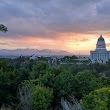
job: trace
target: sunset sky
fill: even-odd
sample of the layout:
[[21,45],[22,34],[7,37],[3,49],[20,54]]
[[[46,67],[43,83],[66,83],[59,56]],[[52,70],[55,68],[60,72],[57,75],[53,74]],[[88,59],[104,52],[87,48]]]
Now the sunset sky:
[[81,54],[89,54],[90,50],[94,50],[95,49],[97,40],[101,33],[105,39],[107,46],[108,51],[110,48],[110,0],[0,0],[0,23],[5,25],[8,27],[8,31],[9,32],[5,33],[0,32],[0,49],[20,49],[24,48],[37,49],[56,49],[63,50],[76,54],[80,53]]

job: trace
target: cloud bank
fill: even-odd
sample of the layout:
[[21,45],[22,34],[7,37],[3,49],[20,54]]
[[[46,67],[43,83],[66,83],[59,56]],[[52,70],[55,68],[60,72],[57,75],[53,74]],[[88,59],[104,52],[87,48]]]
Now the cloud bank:
[[110,31],[110,5],[110,1],[108,0],[1,0],[0,3],[0,14],[1,12],[0,22],[6,24],[9,29],[9,33],[4,35],[8,37],[23,36],[30,36],[45,37],[49,37],[58,36],[59,33],[88,33],[90,34],[95,33],[99,33],[103,30],[103,33],[109,33]]

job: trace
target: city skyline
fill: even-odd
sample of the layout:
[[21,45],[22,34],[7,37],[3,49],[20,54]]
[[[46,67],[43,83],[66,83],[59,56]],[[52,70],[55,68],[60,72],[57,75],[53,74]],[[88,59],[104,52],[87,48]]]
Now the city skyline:
[[1,0],[0,3],[0,12],[1,16],[0,19],[0,23],[5,25],[9,28],[7,33],[0,33],[0,49],[11,49],[11,50],[20,48],[21,49],[27,48],[34,49],[57,49],[67,51],[74,54],[79,54],[79,52],[82,54],[89,54],[90,50],[94,50],[96,47],[96,43],[101,33],[104,38],[107,46],[107,49],[110,50],[110,1],[108,0],[87,0],[89,1],[81,0],[68,0],[70,1],[64,0],[32,0],[34,1],[26,0]]

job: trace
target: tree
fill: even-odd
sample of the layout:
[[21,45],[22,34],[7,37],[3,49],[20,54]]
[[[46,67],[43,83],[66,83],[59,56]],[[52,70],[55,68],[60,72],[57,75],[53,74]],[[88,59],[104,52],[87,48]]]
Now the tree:
[[75,76],[78,81],[78,83],[76,84],[78,88],[77,97],[79,99],[81,99],[83,95],[87,95],[88,94],[92,91],[98,88],[99,85],[98,84],[96,80],[96,77],[90,72],[92,71],[86,70],[82,71],[84,72],[80,72]]
[[5,32],[7,32],[8,31],[6,26],[2,24],[0,24],[0,31]]
[[46,72],[42,77],[41,74],[37,80],[37,83],[40,85],[42,85],[46,87],[53,88],[55,79],[55,74],[50,71],[51,72],[47,71]]
[[51,102],[53,98],[53,90],[47,87],[46,89],[46,87],[42,87],[38,85],[35,85],[32,80],[28,81],[30,80],[25,80],[24,83],[23,81],[19,87],[19,97],[21,105],[21,109],[24,110],[50,110],[51,108]]
[[42,62],[37,62],[34,66],[33,64],[32,73],[30,75],[31,79],[36,79],[40,76],[38,75],[43,75],[47,72],[45,71],[48,71],[49,67],[46,63]]
[[110,78],[109,77],[101,76],[103,77],[99,77],[97,80],[97,81],[100,85],[100,87],[110,87]]
[[73,65],[69,67],[73,75],[75,75],[79,72],[83,72],[82,71],[87,69],[87,65],[84,64],[82,65],[73,64]]
[[32,110],[48,110],[52,107],[50,107],[52,99],[53,95],[52,97],[53,91],[48,88],[44,87],[40,87],[38,84],[37,87],[36,85],[32,93],[31,97],[30,101],[31,99]]
[[17,75],[16,80],[18,84],[19,84],[25,80],[28,80],[29,78],[29,73],[28,69],[27,69],[23,67],[22,66],[19,70],[18,72],[17,70],[16,77]]
[[69,95],[76,95],[77,87],[78,80],[70,73],[66,72],[68,73],[62,73],[57,76],[56,76],[55,80],[54,89],[54,94],[57,96],[54,96],[60,99],[62,97],[66,98],[65,97],[67,98]]
[[15,71],[3,72],[3,69],[0,69],[0,106],[4,104],[9,105],[7,104],[11,105],[12,103],[16,104],[13,102],[17,102],[16,94],[17,90],[17,86],[15,82],[16,76],[17,75],[13,72]]
[[90,110],[110,110],[110,88],[101,88],[99,89],[98,89],[94,91],[89,93],[89,95],[84,96],[80,103],[81,103],[81,104],[85,109]]

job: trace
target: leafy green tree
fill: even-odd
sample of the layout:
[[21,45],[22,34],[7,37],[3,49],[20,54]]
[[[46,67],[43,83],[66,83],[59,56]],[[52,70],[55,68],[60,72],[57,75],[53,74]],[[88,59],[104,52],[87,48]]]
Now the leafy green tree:
[[65,56],[61,59],[64,60],[72,60],[70,59],[74,60],[72,59],[78,59],[78,57],[74,55],[72,56]]
[[92,91],[98,88],[99,86],[96,80],[96,78],[89,70],[85,70],[82,72],[80,72],[75,76],[78,81],[78,83],[76,84],[78,88],[77,97],[79,99],[81,99],[83,95],[88,94]]
[[21,67],[16,73],[16,81],[17,85],[18,85],[25,80],[28,80],[29,78],[30,73],[29,73],[28,69],[27,69],[23,67]]
[[97,80],[97,81],[100,85],[100,87],[110,87],[110,78],[109,77],[101,76],[103,77],[99,77]]
[[55,79],[55,74],[50,71],[48,72],[47,70],[46,72],[42,77],[41,74],[37,80],[37,83],[40,85],[42,85],[46,87],[53,88]]
[[31,79],[36,79],[40,76],[38,75],[43,75],[47,72],[45,71],[49,71],[48,68],[49,70],[49,66],[44,62],[37,62],[34,66],[33,64],[32,73],[30,75]]
[[68,97],[69,95],[73,95],[74,94],[75,96],[75,91],[77,91],[77,85],[75,85],[79,82],[78,81],[71,73],[63,73],[59,74],[57,77],[56,75],[54,87],[54,92],[57,98],[58,97],[59,98],[64,97]]
[[53,96],[52,97],[53,91],[48,88],[44,87],[41,87],[37,85],[37,87],[36,85],[32,93],[32,95],[30,101],[31,99],[32,109],[33,110],[47,110],[51,109],[51,105],[50,107],[51,103]]
[[55,74],[55,76],[57,76],[61,73],[70,73],[71,72],[69,67],[65,66],[60,66],[62,65],[58,66],[60,67],[54,68],[55,67],[51,68],[51,72]]
[[3,72],[3,69],[1,69],[0,72],[0,106],[3,104],[11,104],[17,101],[16,94],[17,96],[16,92],[17,94],[17,87],[15,82],[16,74],[13,72],[15,71]]
[[96,72],[101,73],[108,69],[108,66],[107,65],[103,65],[98,63],[93,64],[89,65],[90,69]]
[[87,65],[84,64],[82,65],[73,64],[72,66],[69,66],[70,70],[73,75],[75,75],[79,72],[81,72],[87,69]]
[[3,72],[7,72],[15,70],[14,69],[14,67],[10,64],[9,64],[8,60],[7,60],[3,58],[1,58],[0,61],[0,69],[3,69]]
[[110,88],[102,88],[98,89],[89,93],[89,95],[84,96],[80,103],[81,103],[81,104],[85,109],[90,110],[110,110]]
[[7,27],[5,25],[1,24],[0,25],[0,31],[5,32],[7,32]]

